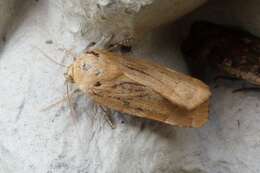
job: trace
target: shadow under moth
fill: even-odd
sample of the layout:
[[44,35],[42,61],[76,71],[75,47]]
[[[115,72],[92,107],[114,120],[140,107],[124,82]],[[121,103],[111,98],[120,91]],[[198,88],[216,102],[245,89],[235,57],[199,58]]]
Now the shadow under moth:
[[215,24],[208,22],[204,21],[195,22],[191,27],[191,30],[189,35],[182,45],[182,51],[186,56],[195,77],[203,77],[206,68],[214,67],[226,75],[229,76],[248,81],[250,83],[255,85],[260,86],[260,39],[257,37],[246,31],[233,27]]
[[207,122],[209,109],[209,98],[211,94],[208,86],[199,80],[165,67],[148,61],[126,57],[110,52],[102,50],[94,50],[81,54],[73,64],[69,66],[66,76],[67,80],[76,85],[81,90],[94,100],[98,104],[117,111],[141,117],[159,121],[180,127],[200,127]]

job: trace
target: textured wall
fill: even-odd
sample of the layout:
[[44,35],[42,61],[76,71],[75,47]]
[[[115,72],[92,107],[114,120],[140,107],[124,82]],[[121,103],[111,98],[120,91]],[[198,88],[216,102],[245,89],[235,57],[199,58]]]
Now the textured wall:
[[102,112],[85,96],[79,96],[73,100],[78,117],[73,121],[69,112],[69,108],[66,102],[46,111],[41,111],[41,109],[62,98],[65,93],[64,79],[63,74],[66,69],[53,63],[46,58],[44,53],[59,62],[69,65],[72,61],[72,57],[69,52],[64,49],[76,54],[83,50],[90,41],[96,41],[115,33],[114,41],[121,40],[136,31],[138,35],[142,35],[134,45],[132,55],[142,57],[146,57],[160,63],[185,72],[186,68],[179,50],[179,44],[185,36],[192,21],[199,19],[207,19],[220,22],[237,24],[257,33],[259,25],[259,0],[233,0],[227,1],[223,0],[213,1],[178,21],[177,23],[147,31],[147,29],[174,19],[199,5],[202,1],[189,0],[161,1],[144,0],[140,1],[120,0],[85,1],[81,0],[73,1],[29,0],[20,6],[18,16],[10,21],[11,25],[5,45],[1,48],[0,71],[0,173],[33,172],[51,173],[92,172],[102,173],[106,172],[157,173],[233,173],[241,172],[246,173],[260,172],[259,161],[259,131],[260,95],[255,93],[243,93],[233,94],[232,90],[240,87],[245,83],[239,82],[220,81],[219,87],[213,89],[214,94],[211,103],[210,121],[206,126],[200,129],[182,129],[169,126],[159,123],[116,113],[114,117],[118,127],[113,131],[105,121]]
[[59,29],[68,29],[72,33],[74,37],[88,39],[86,40],[96,41],[104,37],[114,36],[111,42],[116,42],[124,40],[124,39],[139,36],[155,27],[166,23],[170,21],[173,21],[196,8],[207,1],[205,0],[173,0],[144,0],[140,1],[130,0],[87,0],[65,1],[60,0],[54,2],[56,7],[59,7],[62,11],[64,17]]

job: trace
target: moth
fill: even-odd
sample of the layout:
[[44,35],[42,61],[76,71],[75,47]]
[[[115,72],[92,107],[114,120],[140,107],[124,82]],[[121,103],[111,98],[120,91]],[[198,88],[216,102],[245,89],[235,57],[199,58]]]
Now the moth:
[[260,39],[257,37],[246,31],[233,27],[216,24],[204,21],[195,22],[192,26],[190,33],[187,39],[183,42],[182,47],[182,52],[186,55],[188,63],[193,70],[193,73],[196,77],[203,76],[207,67],[217,69],[221,72],[229,76],[248,81],[250,83],[260,86]]
[[181,127],[200,127],[207,122],[208,118],[209,105],[208,101],[211,93],[207,85],[199,80],[173,70],[151,62],[139,59],[131,58],[121,55],[103,50],[96,49],[82,54],[75,60],[73,64],[69,66],[66,75],[67,81],[75,84],[79,89],[85,93],[98,104],[120,112],[127,113],[136,116],[150,119]]

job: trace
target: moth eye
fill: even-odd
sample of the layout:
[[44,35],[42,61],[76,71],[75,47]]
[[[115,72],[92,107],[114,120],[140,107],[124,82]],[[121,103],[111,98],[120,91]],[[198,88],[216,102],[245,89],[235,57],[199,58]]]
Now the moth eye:
[[101,83],[99,81],[95,83],[94,86],[97,87],[101,86]]
[[80,65],[80,67],[81,69],[87,71],[91,68],[91,66],[87,64],[83,63]]

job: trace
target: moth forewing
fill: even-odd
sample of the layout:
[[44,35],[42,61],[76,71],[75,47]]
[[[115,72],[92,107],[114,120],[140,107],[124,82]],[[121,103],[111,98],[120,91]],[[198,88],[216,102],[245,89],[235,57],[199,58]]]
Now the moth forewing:
[[205,102],[209,98],[211,94],[208,86],[199,80],[173,70],[151,62],[143,60],[125,57],[123,58],[118,57],[118,55],[106,51],[96,50],[103,56],[109,57],[113,62],[118,64],[120,69],[126,76],[135,81],[151,88],[162,95],[164,97],[171,101],[172,103],[189,110],[193,109]]
[[210,94],[210,92],[207,86],[198,80],[155,64],[144,61],[122,57],[118,55],[101,50],[97,50],[86,53],[80,56],[69,69],[68,74],[80,89],[86,93],[97,103],[120,112],[128,113],[137,116],[160,121],[165,123],[182,127],[200,127],[207,121],[208,115],[208,101]]
[[124,75],[122,75],[117,78],[111,81],[106,81],[102,82],[100,86],[95,86],[90,89],[89,94],[93,100],[97,103],[101,105],[106,106],[118,111],[141,117],[155,120],[163,122],[168,124],[175,125],[181,127],[200,127],[207,122],[208,118],[208,104],[207,102],[203,104],[191,111],[181,108],[176,105],[172,104],[169,100],[165,98],[158,93],[151,89],[151,88],[136,82]]

